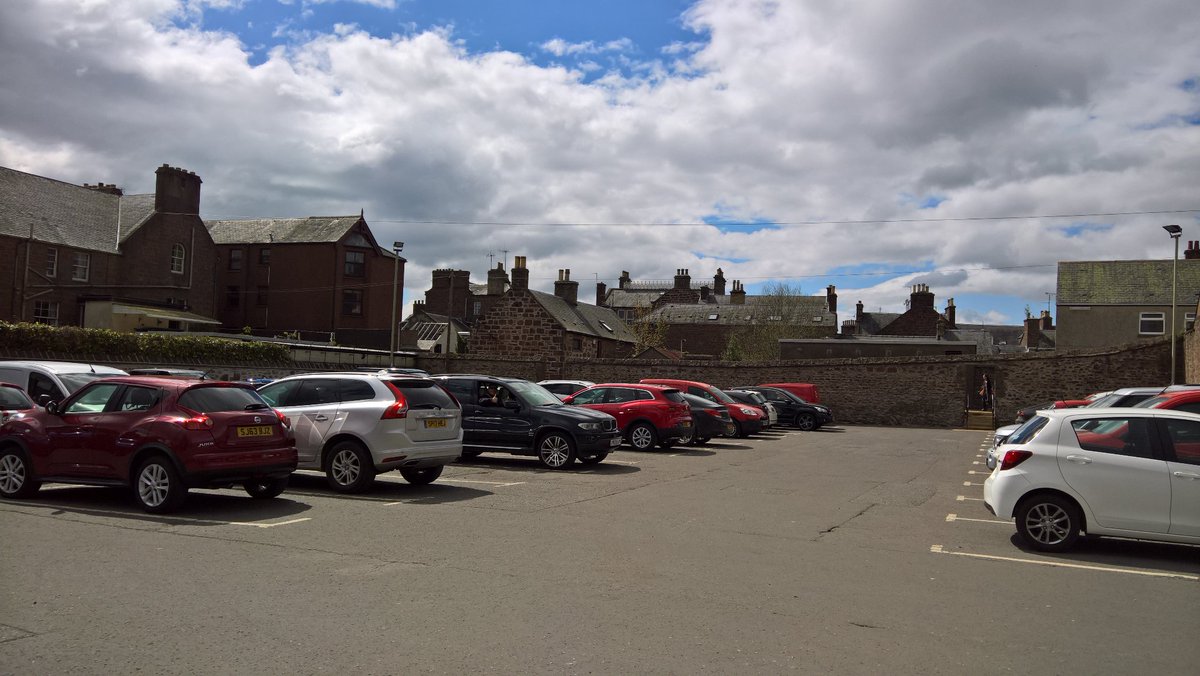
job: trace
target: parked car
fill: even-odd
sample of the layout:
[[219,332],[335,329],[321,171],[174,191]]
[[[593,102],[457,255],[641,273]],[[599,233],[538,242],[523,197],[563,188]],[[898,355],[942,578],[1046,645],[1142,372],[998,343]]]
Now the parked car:
[[677,388],[682,392],[706,398],[711,401],[725,405],[735,425],[738,437],[746,437],[757,433],[762,430],[765,413],[758,409],[738,402],[713,385],[704,382],[673,379],[642,379],[640,383],[666,385]]
[[371,487],[377,474],[396,470],[411,484],[428,484],[438,479],[445,465],[461,457],[463,438],[462,413],[456,401],[434,379],[381,373],[349,372],[304,374],[282,378],[260,388],[259,394],[294,422],[299,469],[323,471],[332,490],[349,493],[363,492]]
[[790,392],[808,403],[819,404],[821,400],[816,385],[808,383],[761,383],[760,386],[778,388]]
[[740,386],[734,389],[759,392],[777,409],[780,420],[784,423],[792,425],[804,431],[814,431],[822,426],[834,423],[834,417],[830,408],[826,406],[809,402],[789,391],[775,387],[758,385],[760,386]]
[[1075,400],[1058,400],[1024,407],[1018,410],[1015,418],[1015,422],[1018,426],[1035,415],[1037,411],[1043,410],[1080,407],[1090,405],[1093,400],[1089,399],[1079,399]]
[[616,419],[619,430],[629,445],[640,452],[652,449],[657,445],[667,449],[678,442],[690,440],[694,434],[691,411],[679,390],[665,386],[642,384],[606,383],[591,386],[566,397],[563,402],[570,405],[582,406],[611,415]]
[[1059,552],[1070,549],[1082,533],[1182,543],[1200,543],[1200,415],[1184,412],[1126,407],[1122,408],[1080,408],[1042,411],[1015,432],[1003,448],[1000,463],[984,482],[985,507],[1001,519],[1015,518],[1018,535],[1029,546],[1040,551]]
[[725,405],[710,400],[706,398],[684,393],[680,393],[691,410],[693,425],[693,437],[689,440],[680,442],[686,444],[703,445],[713,438],[720,437],[734,437],[737,433],[736,429]]
[[614,416],[582,407],[568,406],[543,387],[527,380],[480,375],[456,375],[435,376],[461,403],[463,410],[464,440],[463,457],[474,457],[487,451],[536,456],[546,468],[565,469],[577,459],[586,464],[600,463],[621,444],[622,436]]
[[34,409],[35,405],[21,387],[10,383],[0,382],[0,425],[4,424],[10,418],[19,416]]
[[1169,388],[1163,393],[1137,403],[1133,408],[1148,408],[1174,410],[1196,413],[1200,413],[1200,389],[1180,390],[1173,390]]
[[24,388],[29,397],[40,405],[50,401],[61,401],[91,381],[101,378],[128,374],[123,370],[94,364],[56,361],[0,361],[0,381],[16,384]]
[[561,399],[565,398],[595,384],[594,382],[579,380],[543,380],[536,383],[556,395]]
[[130,486],[139,505],[149,513],[166,513],[181,506],[189,488],[219,488],[241,483],[250,497],[262,499],[280,495],[297,465],[295,443],[285,417],[266,403],[252,388],[243,384],[158,377],[127,376],[92,381],[61,402],[51,402],[42,410],[33,410],[0,426],[0,496],[7,498],[30,498],[44,482]]
[[367,371],[383,375],[405,375],[427,377],[431,376],[428,372],[422,369],[407,367],[386,367],[382,368],[374,367],[361,367],[356,371]]
[[779,418],[777,409],[760,393],[754,391],[737,389],[725,389],[724,392],[736,401],[756,408],[764,413],[763,429],[768,430],[778,425]]
[[204,370],[172,368],[166,367],[151,367],[147,368],[129,369],[129,375],[150,375],[169,376],[193,378],[202,380],[211,378]]
[[1086,407],[1095,408],[1118,407],[1131,407],[1144,400],[1164,392],[1164,387],[1131,387],[1117,389],[1088,403]]

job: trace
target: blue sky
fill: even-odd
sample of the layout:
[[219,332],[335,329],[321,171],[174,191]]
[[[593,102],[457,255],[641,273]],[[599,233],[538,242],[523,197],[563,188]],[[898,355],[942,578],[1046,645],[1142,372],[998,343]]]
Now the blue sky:
[[877,0],[865,4],[811,0],[124,0],[25,0],[0,6],[0,165],[72,183],[114,182],[134,194],[153,190],[153,168],[165,163],[195,171],[204,182],[200,213],[207,218],[256,218],[363,213],[380,242],[406,241],[405,300],[421,297],[435,268],[460,268],[484,280],[488,261],[527,256],[534,288],[551,289],[558,269],[613,286],[623,270],[636,279],[669,279],[682,267],[700,279],[719,268],[753,292],[769,281],[787,282],[815,295],[835,284],[842,306],[901,311],[914,283],[928,284],[940,308],[952,296],[962,322],[1020,324],[1026,305],[1036,312],[1055,288],[1057,261],[1171,257],[1163,223],[1181,223],[1185,240],[1200,240],[1200,39],[1200,15],[1193,0],[1001,3],[984,0]]

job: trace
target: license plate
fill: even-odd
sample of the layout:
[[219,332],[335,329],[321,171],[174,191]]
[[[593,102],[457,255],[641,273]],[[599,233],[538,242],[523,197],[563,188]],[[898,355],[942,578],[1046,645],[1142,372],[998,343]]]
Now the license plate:
[[447,420],[443,418],[426,418],[424,421],[424,428],[447,428]]
[[610,447],[616,447],[620,445],[622,441],[620,437],[616,437],[610,440]]
[[258,426],[243,426],[237,428],[237,436],[240,438],[263,437],[268,437],[273,435],[273,427],[269,425],[262,425]]

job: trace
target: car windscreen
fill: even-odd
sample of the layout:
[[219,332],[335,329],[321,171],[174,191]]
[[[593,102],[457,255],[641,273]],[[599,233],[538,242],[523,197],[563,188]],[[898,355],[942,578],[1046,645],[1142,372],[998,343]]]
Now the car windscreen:
[[723,403],[729,404],[730,403],[737,403],[734,399],[724,392],[716,388],[712,388],[711,392],[717,399]]
[[19,389],[11,387],[0,387],[0,410],[23,410],[33,408],[33,405],[29,398]]
[[82,372],[84,373],[58,373],[58,377],[67,389],[69,394],[76,392],[85,385],[93,381],[102,378],[111,377],[121,374],[113,373],[108,373],[104,374],[100,373]]
[[1142,401],[1132,406],[1135,408],[1156,408],[1158,405],[1171,399],[1171,395],[1159,395]]
[[1087,404],[1086,407],[1093,408],[1101,408],[1110,407],[1123,398],[1123,395],[1111,393]]
[[520,397],[532,406],[553,405],[561,405],[562,401],[556,396],[541,386],[531,382],[525,381],[506,381],[504,385],[514,392],[520,395]]
[[458,408],[456,404],[447,391],[434,381],[414,379],[397,379],[386,380],[389,384],[399,390],[407,400],[410,409]]
[[1007,439],[1006,443],[1013,444],[1023,444],[1029,442],[1050,420],[1043,416],[1034,416],[1027,421],[1011,435]]
[[180,406],[201,413],[258,410],[271,408],[254,390],[240,387],[192,387],[181,395],[178,402]]

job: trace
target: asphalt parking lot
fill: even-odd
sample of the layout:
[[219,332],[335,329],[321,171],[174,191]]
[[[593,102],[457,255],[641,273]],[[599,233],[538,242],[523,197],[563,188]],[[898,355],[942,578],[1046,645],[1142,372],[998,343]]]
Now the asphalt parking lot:
[[1195,673],[1200,653],[1200,548],[1112,539],[1088,540],[1069,555],[1049,556],[1020,548],[1012,525],[988,515],[981,502],[987,432],[846,427],[715,442],[701,448],[636,453],[625,447],[601,465],[562,472],[544,471],[532,457],[486,456],[450,467],[433,486],[409,486],[396,474],[383,475],[370,495],[344,496],[330,492],[319,474],[297,474],[283,497],[259,503],[234,490],[193,491],[182,512],[168,517],[146,516],[119,490],[49,485],[34,500],[0,503],[0,673],[389,673],[490,671],[504,673],[772,673],[784,671],[851,673]]

